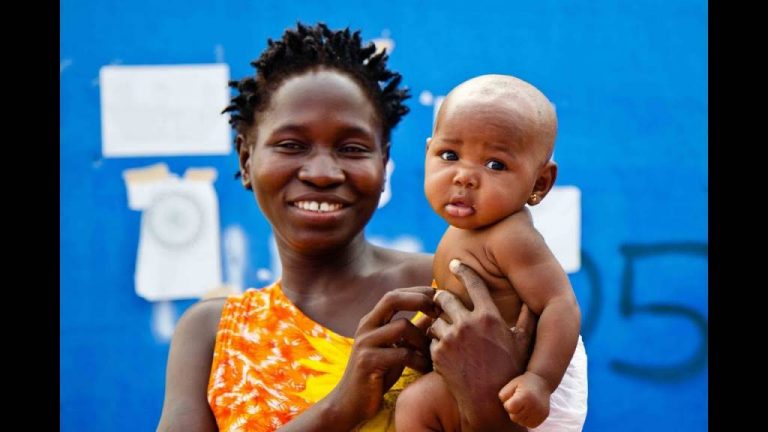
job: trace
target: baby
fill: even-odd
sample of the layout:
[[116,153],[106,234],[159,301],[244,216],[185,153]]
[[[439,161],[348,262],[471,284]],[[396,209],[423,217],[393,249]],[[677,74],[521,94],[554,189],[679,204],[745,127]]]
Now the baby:
[[[528,83],[510,76],[484,75],[464,82],[449,93],[439,109],[432,136],[428,141],[425,165],[425,193],[432,208],[450,224],[434,255],[433,274],[439,289],[456,294],[470,310],[473,304],[460,282],[449,272],[449,262],[455,258],[472,268],[486,283],[496,306],[508,325],[513,327],[524,303],[538,318],[534,349],[525,373],[513,379],[500,393],[501,402],[513,421],[525,427],[558,430],[581,430],[586,414],[586,356],[580,337],[580,310],[568,277],[533,224],[527,205],[538,205],[552,188],[557,175],[557,165],[551,160],[557,128],[557,121],[553,106],[541,92]],[[398,431],[461,430],[461,419],[453,398],[439,375],[433,371],[405,389],[398,399],[396,410],[396,425]]]

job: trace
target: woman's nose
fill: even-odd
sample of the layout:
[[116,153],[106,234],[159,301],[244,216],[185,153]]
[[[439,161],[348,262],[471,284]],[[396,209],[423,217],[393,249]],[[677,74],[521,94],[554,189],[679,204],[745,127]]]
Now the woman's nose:
[[299,180],[323,188],[334,186],[341,183],[346,179],[343,171],[339,165],[337,160],[331,155],[326,153],[320,152],[309,157],[302,167],[299,171],[298,176]]

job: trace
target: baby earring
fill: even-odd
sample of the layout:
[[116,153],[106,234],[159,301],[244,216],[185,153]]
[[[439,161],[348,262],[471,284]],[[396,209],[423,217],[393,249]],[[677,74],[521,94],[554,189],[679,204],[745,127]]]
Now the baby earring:
[[538,204],[538,203],[540,200],[540,198],[538,194],[534,193],[532,194],[531,194],[529,198],[528,203],[532,205]]

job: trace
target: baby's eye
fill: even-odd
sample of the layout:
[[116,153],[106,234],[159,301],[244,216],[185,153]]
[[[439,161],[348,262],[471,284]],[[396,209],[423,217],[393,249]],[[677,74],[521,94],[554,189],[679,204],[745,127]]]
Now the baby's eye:
[[487,162],[485,166],[490,169],[494,170],[498,170],[501,171],[506,169],[506,165],[501,162],[494,160],[492,160]]
[[441,153],[440,154],[441,159],[449,161],[454,161],[458,160],[458,156],[455,152],[451,151],[445,151]]

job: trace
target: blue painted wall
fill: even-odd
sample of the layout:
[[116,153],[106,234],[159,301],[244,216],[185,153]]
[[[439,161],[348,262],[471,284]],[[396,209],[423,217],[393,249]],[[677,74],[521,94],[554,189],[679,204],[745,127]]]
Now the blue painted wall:
[[[418,237],[426,251],[434,250],[445,225],[429,208],[421,194],[423,146],[431,127],[432,107],[418,102],[422,91],[441,96],[464,79],[483,73],[510,73],[535,84],[556,104],[561,126],[555,155],[560,167],[558,183],[582,189],[582,269],[571,276],[584,313],[584,337],[589,357],[590,407],[585,430],[660,431],[707,431],[707,289],[707,188],[707,3],[703,0],[651,0],[635,2],[553,0],[393,1],[364,4],[358,1],[163,1],[103,2],[64,0],[61,4],[61,190],[61,301],[60,402],[62,431],[154,431],[161,410],[168,342],[151,333],[152,305],[136,295],[132,286],[141,213],[128,209],[122,170],[164,161],[178,174],[190,166],[214,166],[221,173],[215,185],[220,201],[221,229],[240,224],[249,241],[246,283],[260,286],[256,270],[270,266],[269,230],[254,201],[230,176],[237,169],[235,156],[102,159],[98,78],[99,68],[110,63],[147,64],[229,63],[233,79],[253,72],[248,64],[265,46],[265,41],[300,20],[362,29],[365,40],[388,35],[396,44],[390,63],[412,90],[411,113],[393,133],[393,200],[376,214],[368,229],[369,234],[393,239],[403,235]],[[178,301],[173,304],[180,314],[192,301]]]

